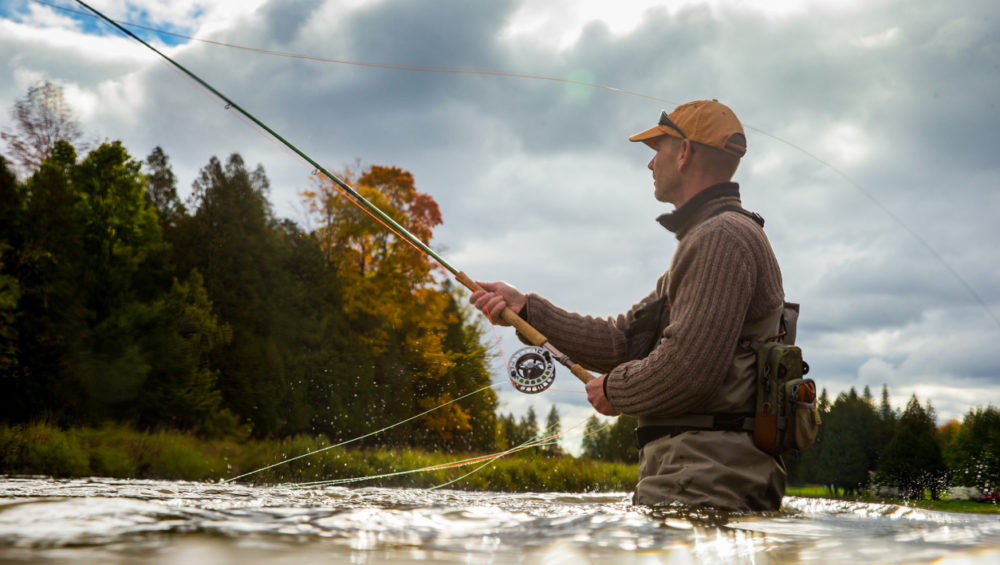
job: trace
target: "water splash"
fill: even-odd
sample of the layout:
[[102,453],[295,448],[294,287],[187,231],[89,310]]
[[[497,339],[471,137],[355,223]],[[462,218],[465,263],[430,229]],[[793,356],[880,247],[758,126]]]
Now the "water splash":
[[366,563],[394,563],[427,560],[439,563],[822,563],[864,562],[922,563],[961,558],[980,564],[1000,555],[1000,517],[944,513],[891,505],[788,497],[781,513],[731,514],[680,508],[633,508],[626,494],[506,493],[334,487],[303,489],[198,483],[99,479],[61,481],[40,479],[6,479],[0,483],[0,560],[48,560],[81,563],[269,563],[282,560]]

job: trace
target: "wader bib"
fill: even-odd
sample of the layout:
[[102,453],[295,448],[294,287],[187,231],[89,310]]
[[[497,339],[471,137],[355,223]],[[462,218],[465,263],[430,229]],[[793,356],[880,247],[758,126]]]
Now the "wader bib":
[[[702,413],[669,418],[640,417],[637,438],[645,441],[639,451],[639,479],[634,497],[634,504],[650,505],[676,503],[737,511],[777,510],[780,506],[786,483],[786,471],[780,458],[769,455],[754,445],[751,420],[755,407],[756,377],[755,352],[736,344],[733,362],[717,394],[703,409]],[[766,341],[778,333],[784,304],[761,319],[745,323],[741,333],[741,344],[746,340]]]

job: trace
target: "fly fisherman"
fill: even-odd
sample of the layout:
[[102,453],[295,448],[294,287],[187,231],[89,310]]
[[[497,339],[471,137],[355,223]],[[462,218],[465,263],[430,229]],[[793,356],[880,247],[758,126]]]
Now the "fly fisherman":
[[744,346],[747,340],[765,341],[778,333],[784,297],[780,268],[758,216],[742,209],[738,184],[731,180],[747,147],[742,125],[731,109],[713,99],[684,103],[669,114],[662,112],[657,125],[630,137],[630,141],[642,141],[656,152],[647,167],[652,171],[655,199],[674,205],[675,210],[656,219],[679,240],[668,271],[659,278],[653,291],[624,314],[605,319],[565,311],[537,294],[524,294],[504,282],[480,283],[485,290],[473,293],[470,300],[479,310],[495,314],[508,307],[549,338],[551,343],[583,366],[602,375],[586,384],[589,401],[599,413],[607,415],[629,414],[638,417],[639,479],[633,502],[643,505],[678,503],[736,511],[778,510],[785,490],[786,474],[781,460],[755,447],[749,425],[754,412],[755,374],[754,353]]

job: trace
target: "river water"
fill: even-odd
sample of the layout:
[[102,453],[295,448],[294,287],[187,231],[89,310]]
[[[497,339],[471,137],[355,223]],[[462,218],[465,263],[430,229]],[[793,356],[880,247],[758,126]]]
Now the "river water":
[[202,564],[315,563],[391,564],[416,562],[478,564],[691,564],[714,563],[1000,563],[1000,516],[944,513],[897,506],[789,497],[780,513],[733,516],[703,512],[668,511],[631,507],[626,493],[596,494],[539,493],[521,494],[436,490],[332,487],[308,489],[186,482],[97,479],[0,478],[0,563]]

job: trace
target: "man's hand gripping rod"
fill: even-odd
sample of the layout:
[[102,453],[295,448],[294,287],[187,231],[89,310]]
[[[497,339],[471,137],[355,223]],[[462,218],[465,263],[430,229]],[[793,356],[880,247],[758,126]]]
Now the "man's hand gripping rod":
[[[580,365],[576,363],[550,343],[547,338],[509,308],[505,308],[499,313],[499,317],[512,326],[531,343],[545,350],[552,358],[568,368],[584,384],[596,378]],[[520,387],[513,369],[512,378],[516,387],[523,392],[540,392],[551,384],[550,378],[545,385]],[[470,288],[477,290],[485,290],[462,271],[455,275],[461,283]]]

